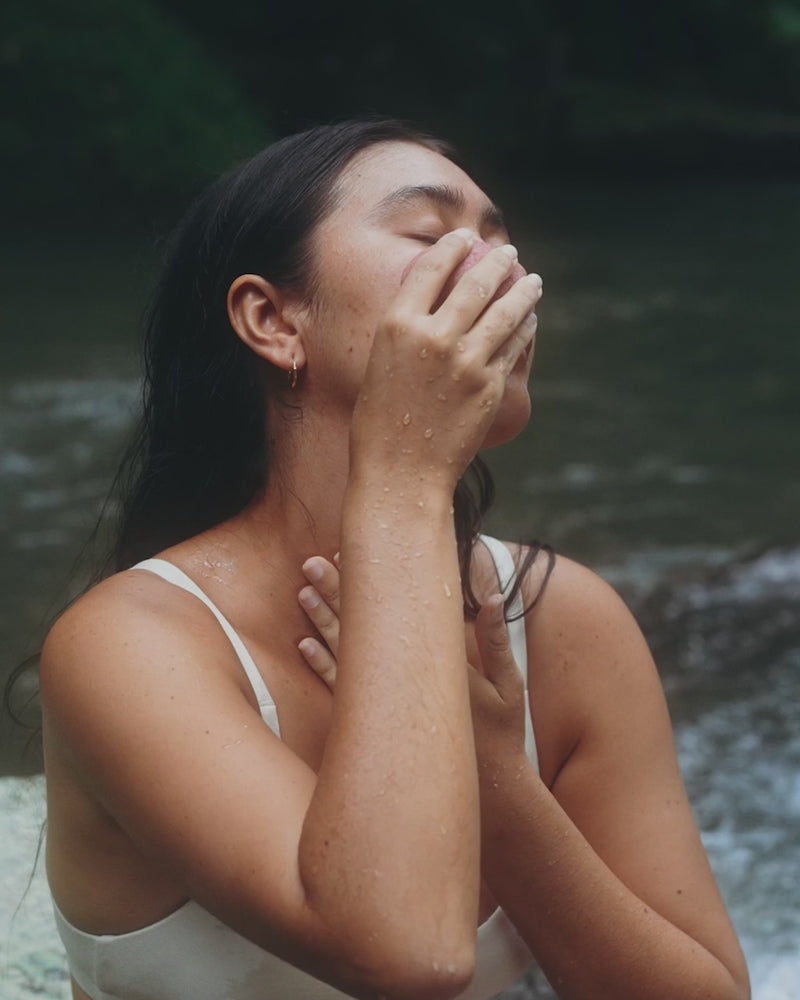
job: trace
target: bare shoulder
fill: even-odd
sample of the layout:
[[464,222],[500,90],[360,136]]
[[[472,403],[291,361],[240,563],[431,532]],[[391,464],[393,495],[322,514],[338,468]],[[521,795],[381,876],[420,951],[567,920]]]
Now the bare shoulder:
[[552,571],[544,584],[545,555],[540,553],[524,582],[524,592],[528,605],[538,598],[530,623],[536,622],[536,630],[546,634],[554,630],[557,635],[569,636],[572,641],[590,640],[593,645],[606,639],[640,641],[641,633],[630,610],[616,591],[598,574],[582,564],[561,555],[554,557]]
[[566,557],[557,556],[544,586],[539,556],[523,584],[526,606],[533,604],[526,617],[530,693],[544,779],[553,779],[578,744],[587,746],[595,739],[614,742],[615,733],[629,732],[639,724],[663,735],[665,741],[671,740],[671,729],[660,679],[647,642],[631,611],[615,590],[594,571]]
[[64,612],[52,628],[44,644],[41,663],[41,687],[46,726],[80,742],[87,738],[93,721],[119,716],[122,705],[130,715],[140,708],[148,715],[161,699],[174,699],[191,684],[211,685],[247,694],[231,645],[208,609],[194,596],[145,571],[125,571],[108,578],[91,589]]
[[204,605],[193,596],[146,570],[120,572],[104,580],[83,595],[60,616],[48,634],[43,651],[43,671],[45,681],[59,671],[59,665],[76,654],[91,656],[112,650],[141,649],[152,645],[151,639],[157,637],[160,644],[166,638],[190,643],[197,638],[207,639],[218,630],[214,628],[214,620]]

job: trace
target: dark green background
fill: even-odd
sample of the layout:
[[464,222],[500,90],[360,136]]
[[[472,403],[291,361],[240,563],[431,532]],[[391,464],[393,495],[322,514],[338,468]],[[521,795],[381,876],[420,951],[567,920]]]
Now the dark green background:
[[200,0],[5,0],[0,17],[0,129],[5,220],[49,227],[59,222],[156,224],[173,216],[194,190],[216,171],[278,136],[320,121],[372,112],[408,117],[454,141],[487,188],[507,187],[511,198],[535,175],[786,173],[800,167],[800,5],[794,0],[675,0],[657,5],[634,0],[508,0],[503,4],[466,2],[328,3],[211,2]]

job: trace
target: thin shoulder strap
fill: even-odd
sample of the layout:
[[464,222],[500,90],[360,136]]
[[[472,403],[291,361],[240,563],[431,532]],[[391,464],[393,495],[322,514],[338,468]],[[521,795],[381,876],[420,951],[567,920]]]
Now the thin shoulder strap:
[[170,583],[194,595],[205,604],[214,615],[231,643],[254,691],[263,717],[278,735],[280,735],[274,701],[253,659],[239,635],[222,613],[200,587],[178,567],[163,559],[151,558],[137,564],[131,569],[142,569],[154,573]]
[[[485,544],[493,559],[503,595],[507,597],[516,580],[516,565],[510,551],[502,541],[486,535],[480,535],[481,541]],[[507,623],[512,650],[521,670],[526,674],[527,668],[527,644],[523,614],[524,608],[522,593],[520,588],[510,605],[509,614],[514,620]]]
[[[509,593],[517,578],[517,568],[512,555],[504,543],[489,536],[481,535],[480,539],[485,544],[493,559],[500,584],[501,591],[505,596]],[[524,617],[517,617],[507,624],[511,647],[514,658],[525,680],[527,689],[527,643],[525,621]],[[538,768],[538,754],[530,709],[526,705],[525,720],[525,741],[526,751],[532,763]],[[511,616],[522,616],[524,608],[521,588],[510,605],[509,612]]]

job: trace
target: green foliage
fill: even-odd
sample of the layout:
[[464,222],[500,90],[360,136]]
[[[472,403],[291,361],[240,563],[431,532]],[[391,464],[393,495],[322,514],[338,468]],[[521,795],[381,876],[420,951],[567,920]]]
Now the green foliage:
[[800,44],[800,5],[792,0],[774,0],[769,6],[768,14],[773,35],[778,42],[795,45]]
[[203,45],[149,0],[39,0],[34,5],[20,0],[5,0],[0,48],[0,133],[7,172],[6,193],[13,193],[11,211],[85,216],[135,213],[146,205],[149,211],[193,190],[199,182],[270,138],[235,81],[214,65]]

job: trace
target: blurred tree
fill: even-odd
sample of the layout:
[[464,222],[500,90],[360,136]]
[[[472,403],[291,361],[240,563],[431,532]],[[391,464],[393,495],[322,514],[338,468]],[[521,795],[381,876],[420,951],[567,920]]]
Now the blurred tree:
[[235,81],[212,62],[204,45],[149,0],[39,0],[34,5],[21,0],[5,0],[0,17],[0,122],[8,216],[107,218],[109,214],[131,216],[146,206],[149,214],[188,194],[204,179],[269,139],[262,113],[254,110]]
[[502,177],[523,177],[539,166],[591,170],[609,159],[633,167],[726,166],[736,162],[731,154],[753,144],[787,153],[797,143],[793,163],[800,161],[800,7],[797,0],[673,0],[668,4],[643,4],[638,0],[573,0],[509,0],[495,10],[476,0],[406,0],[402,3],[353,0],[344,6],[313,0],[291,5],[268,5],[256,0],[241,0],[221,14],[213,0],[157,0],[211,43],[221,59],[241,80],[252,102],[269,106],[277,130],[286,133],[315,120],[374,112],[409,117],[453,139],[471,160]]
[[221,7],[216,0],[71,0],[5,0],[0,15],[0,135],[7,178],[4,187],[18,215],[62,213],[72,200],[82,213],[134,212],[185,201],[199,181],[269,139],[269,128],[281,135],[323,120],[374,113],[406,117],[455,142],[480,180],[504,197],[503,187],[521,191],[537,169],[592,173],[606,166],[615,171],[775,168],[800,165],[800,0],[672,0],[667,4],[644,4],[637,0],[572,0],[509,0],[495,10],[476,0],[349,1],[346,5],[312,0],[285,5],[243,0]]
[[550,128],[560,129],[565,114],[560,37],[551,29],[546,0],[507,0],[502,8],[487,13],[486,5],[456,0],[406,0],[401,4],[356,1],[343,5],[311,0],[294,4],[268,5],[256,0],[241,0],[220,17],[217,5],[209,0],[159,0],[160,4],[212,42],[222,61],[239,75],[251,100],[269,105],[276,128],[285,133],[320,120],[373,113],[409,118],[454,141],[470,157],[492,166],[524,154],[538,160],[537,152],[550,142]]

